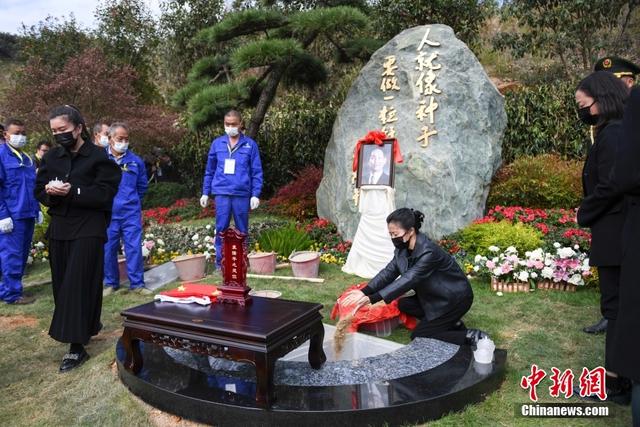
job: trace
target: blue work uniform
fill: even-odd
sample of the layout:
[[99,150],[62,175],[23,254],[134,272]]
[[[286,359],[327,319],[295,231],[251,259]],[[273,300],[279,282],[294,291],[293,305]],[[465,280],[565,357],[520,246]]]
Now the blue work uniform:
[[113,202],[111,222],[107,230],[107,242],[104,249],[104,284],[117,289],[119,286],[118,251],[121,239],[124,243],[124,251],[126,259],[127,271],[131,289],[139,288],[144,286],[142,246],[142,200],[147,190],[148,184],[145,166],[141,158],[128,150],[119,159],[111,153],[110,146],[106,150],[109,158],[120,166],[122,175],[118,190]]
[[34,225],[40,209],[34,194],[36,171],[33,160],[26,154],[11,147],[8,143],[0,145],[0,219],[11,218],[13,222],[13,230],[8,233],[0,233],[0,269],[2,276],[0,283],[0,299],[8,303],[13,303],[22,296],[22,279],[29,254],[34,229]]
[[228,135],[221,136],[213,140],[208,156],[203,183],[203,195],[213,194],[215,198],[216,218],[216,237],[215,241],[216,251],[216,265],[220,268],[222,252],[221,248],[222,244],[218,234],[229,227],[232,214],[235,226],[239,231],[247,233],[251,197],[260,197],[263,181],[263,174],[258,145],[254,140],[241,133],[236,144],[232,149],[230,145]]

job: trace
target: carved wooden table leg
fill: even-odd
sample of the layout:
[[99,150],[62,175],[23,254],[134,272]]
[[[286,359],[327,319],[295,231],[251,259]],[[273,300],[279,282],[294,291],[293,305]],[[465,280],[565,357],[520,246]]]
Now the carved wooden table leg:
[[270,407],[274,399],[273,391],[274,387],[273,380],[275,364],[275,359],[264,353],[256,353],[255,362],[257,382],[256,387],[256,401],[258,405],[266,408]]
[[320,319],[312,328],[311,332],[309,350],[308,355],[308,359],[310,364],[313,369],[320,369],[326,360],[326,356],[323,349],[324,327]]
[[142,366],[142,359],[139,346],[139,340],[134,338],[131,329],[125,326],[122,337],[122,341],[125,351],[125,361],[124,365],[126,369],[136,374],[141,370]]

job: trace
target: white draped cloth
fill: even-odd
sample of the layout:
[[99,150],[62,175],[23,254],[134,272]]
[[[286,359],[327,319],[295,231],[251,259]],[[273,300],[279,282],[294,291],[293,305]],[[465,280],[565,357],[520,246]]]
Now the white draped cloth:
[[392,187],[364,185],[360,187],[359,208],[361,216],[353,242],[345,264],[342,269],[345,273],[352,274],[368,279],[372,278],[390,262],[393,257],[394,248],[388,233],[386,218],[395,208],[395,191]]

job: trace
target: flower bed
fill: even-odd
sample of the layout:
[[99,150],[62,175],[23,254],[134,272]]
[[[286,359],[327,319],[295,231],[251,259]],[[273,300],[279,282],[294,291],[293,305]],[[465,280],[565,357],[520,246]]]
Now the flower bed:
[[488,248],[492,255],[488,257],[480,255],[475,256],[472,270],[475,274],[490,277],[493,291],[517,292],[528,291],[532,288],[565,290],[574,291],[577,286],[583,286],[586,278],[590,277],[592,273],[586,253],[582,252],[579,246],[566,247],[556,242],[554,246],[555,251],[549,252],[541,248],[525,252],[524,256],[520,256],[516,247],[510,247],[503,251],[496,247]]
[[158,207],[141,211],[145,226],[154,223],[159,224],[163,224],[179,222],[184,220],[208,218],[215,218],[215,208],[213,202],[204,209],[200,206],[198,200],[194,198],[184,198],[176,201],[168,207]]

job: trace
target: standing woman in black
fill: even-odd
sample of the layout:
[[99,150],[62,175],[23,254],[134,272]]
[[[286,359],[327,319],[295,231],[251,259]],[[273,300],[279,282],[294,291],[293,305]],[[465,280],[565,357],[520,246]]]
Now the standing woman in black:
[[583,171],[583,183],[584,197],[577,214],[578,223],[582,226],[591,228],[592,238],[590,253],[590,265],[597,267],[601,294],[600,306],[602,315],[607,320],[605,358],[605,367],[607,371],[607,379],[608,399],[621,403],[628,403],[629,393],[627,384],[612,371],[613,339],[618,311],[619,299],[620,267],[622,256],[621,242],[623,225],[626,213],[623,196],[612,187],[611,174],[615,161],[617,148],[622,139],[622,126],[621,121],[624,110],[624,104],[628,96],[628,88],[622,81],[611,73],[600,71],[591,74],[579,83],[575,96],[580,119],[586,124],[595,127],[595,140],[589,150]]
[[59,372],[66,372],[82,364],[89,357],[84,348],[90,338],[98,333],[101,327],[100,319],[102,299],[103,252],[113,199],[117,191],[121,176],[120,168],[108,159],[105,150],[92,144],[83,117],[74,106],[65,105],[53,109],[49,116],[51,130],[58,146],[48,152],[43,158],[37,174],[35,192],[36,198],[49,209],[51,220],[48,232],[52,284],[55,307],[49,333],[52,338],[60,342],[70,344],[69,352],[63,357]]

